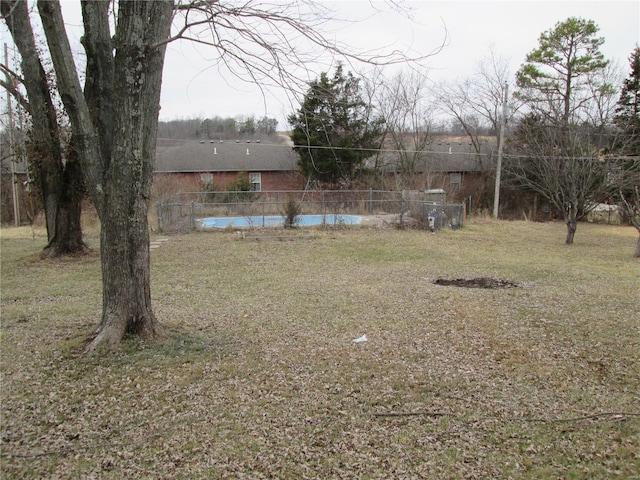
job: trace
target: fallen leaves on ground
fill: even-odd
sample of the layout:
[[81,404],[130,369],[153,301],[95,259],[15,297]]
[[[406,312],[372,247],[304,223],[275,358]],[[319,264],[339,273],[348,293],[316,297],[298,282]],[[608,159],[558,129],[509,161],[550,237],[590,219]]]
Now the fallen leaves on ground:
[[[171,331],[168,340],[150,343],[128,338],[120,349],[87,359],[78,357],[80,346],[100,314],[99,258],[77,261],[31,261],[39,248],[30,241],[3,240],[2,311],[2,424],[1,463],[3,478],[555,478],[635,478],[640,470],[640,320],[637,307],[638,263],[631,256],[635,233],[611,235],[611,229],[581,225],[574,247],[562,245],[562,225],[515,222],[470,223],[465,229],[429,235],[418,231],[364,230],[322,232],[305,242],[244,242],[227,233],[174,236],[153,254],[152,287],[156,314]],[[520,288],[492,289],[452,289],[433,284],[433,278],[507,278]],[[365,333],[367,342],[352,342]]]

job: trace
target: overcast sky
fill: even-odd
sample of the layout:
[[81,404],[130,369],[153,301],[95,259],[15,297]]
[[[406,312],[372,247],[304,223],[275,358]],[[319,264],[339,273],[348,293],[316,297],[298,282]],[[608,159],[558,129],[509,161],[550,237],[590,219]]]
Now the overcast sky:
[[[539,35],[572,15],[595,21],[606,41],[602,49],[606,56],[621,63],[628,75],[628,58],[636,43],[640,42],[640,1],[509,1],[411,1],[400,3],[411,11],[412,20],[392,11],[387,3],[360,1],[322,2],[332,9],[337,17],[354,21],[348,24],[340,23],[328,31],[338,41],[356,50],[388,47],[407,51],[412,55],[429,53],[438,48],[447,34],[446,45],[442,51],[428,60],[423,70],[431,81],[461,78],[473,73],[477,63],[493,49],[495,54],[510,61],[511,74],[515,74],[528,52],[537,47]],[[183,44],[171,44],[167,53],[160,119],[219,116],[253,115],[274,117],[280,121],[279,128],[286,129],[285,119],[299,105],[294,98],[277,89],[262,92],[257,87],[220,72],[195,52],[205,47]],[[329,65],[325,62],[315,69],[316,76]]]
[[[453,80],[471,75],[482,57],[487,57],[491,49],[498,56],[509,60],[512,76],[524,61],[526,54],[537,46],[540,34],[572,15],[595,21],[606,41],[602,49],[606,57],[619,62],[628,76],[628,57],[640,39],[640,1],[526,1],[514,0],[492,1],[359,1],[321,2],[333,11],[333,16],[348,21],[328,23],[322,33],[356,52],[375,49],[401,50],[411,56],[424,55],[434,51],[445,41],[444,49],[421,64],[420,69],[432,81]],[[215,56],[211,48],[183,41],[170,44],[167,51],[162,91],[160,120],[182,118],[205,117],[267,116],[278,119],[280,129],[287,129],[286,117],[300,105],[294,96],[276,88],[260,88],[250,83],[244,82],[215,66]],[[77,42],[81,33],[78,0],[63,0],[63,10],[70,35]],[[306,80],[313,80],[323,71],[333,70],[335,59],[318,52],[320,62],[307,63]],[[391,7],[395,4],[401,5],[406,13],[397,13]]]

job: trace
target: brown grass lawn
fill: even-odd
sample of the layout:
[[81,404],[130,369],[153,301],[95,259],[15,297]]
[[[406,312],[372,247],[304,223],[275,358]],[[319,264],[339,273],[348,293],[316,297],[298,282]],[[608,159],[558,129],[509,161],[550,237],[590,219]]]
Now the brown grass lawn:
[[[563,224],[471,220],[463,230],[432,233],[380,229],[322,231],[289,241],[243,241],[232,232],[200,233],[172,237],[152,254],[152,291],[156,314],[168,327],[170,338],[153,344],[128,339],[119,350],[84,359],[77,356],[83,340],[98,320],[102,309],[98,253],[83,258],[40,261],[37,255],[45,243],[41,232],[2,229],[1,325],[2,421],[1,478],[285,478],[400,478],[526,478],[640,478],[640,262],[632,257],[638,233],[632,228],[580,224],[574,246],[565,246]],[[488,277],[516,282],[519,288],[485,289],[434,285],[440,279]],[[365,333],[369,341],[357,344],[351,341]]]

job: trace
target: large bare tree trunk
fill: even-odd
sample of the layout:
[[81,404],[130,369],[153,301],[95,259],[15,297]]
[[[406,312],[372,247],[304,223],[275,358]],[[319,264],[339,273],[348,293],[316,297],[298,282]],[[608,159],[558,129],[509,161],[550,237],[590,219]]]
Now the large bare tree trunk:
[[101,247],[103,287],[103,308],[102,319],[85,351],[90,354],[103,344],[112,347],[117,346],[127,332],[149,339],[163,333],[151,307],[149,237],[147,214],[152,183],[162,74],[165,50],[164,43],[169,36],[173,7],[172,1],[120,1],[116,33],[112,45],[108,29],[108,1],[82,2],[88,61],[86,99],[82,92],[66,35],[58,2],[39,0],[38,6],[57,75],[58,86],[71,120],[79,156],[89,189],[101,221]]
[[30,140],[27,150],[28,160],[44,208],[48,239],[48,243],[44,250],[43,254],[48,256],[81,253],[87,248],[83,240],[80,219],[83,190],[82,173],[75,158],[67,157],[64,163],[56,111],[53,103],[44,69],[39,58],[26,2],[3,0],[0,4],[8,28],[20,53],[22,59],[21,66],[29,103],[28,108],[32,121]]
[[[115,58],[113,148],[105,179],[105,203],[110,207],[103,209],[101,218],[102,228],[101,243],[103,282],[103,319],[90,349],[103,342],[114,346],[128,331],[148,339],[162,333],[151,307],[149,259],[148,201],[150,197],[154,164],[164,48],[149,49],[148,30],[140,27],[140,19],[162,15],[162,9],[155,8],[151,2],[123,2],[120,7]],[[166,18],[161,18],[165,25],[165,37],[153,37],[151,41],[164,40],[169,34]],[[158,27],[149,24],[149,29]]]
[[69,255],[86,253],[88,248],[83,239],[81,222],[82,202],[85,192],[83,177],[79,161],[74,150],[70,148],[66,156],[66,161],[62,174],[62,178],[57,198],[55,217],[54,235],[43,251],[44,256],[54,257],[60,255]]
[[560,202],[556,202],[556,206],[558,207],[562,206],[564,209],[564,219],[567,229],[567,235],[565,240],[565,244],[570,245],[574,244],[574,239],[577,228],[579,211],[578,201],[574,199],[567,201],[565,199],[564,204]]
[[577,228],[577,222],[574,218],[574,220],[568,220],[566,221],[567,231],[567,235],[566,237],[565,244],[570,245],[574,244],[574,239]]

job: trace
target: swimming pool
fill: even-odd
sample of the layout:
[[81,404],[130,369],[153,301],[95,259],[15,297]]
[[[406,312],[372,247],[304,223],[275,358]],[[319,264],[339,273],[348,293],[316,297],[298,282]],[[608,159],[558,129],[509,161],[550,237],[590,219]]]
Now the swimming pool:
[[[201,228],[255,227],[284,227],[285,217],[276,215],[271,216],[267,215],[265,216],[223,217],[210,217],[198,219],[197,222]],[[329,214],[325,215],[298,215],[296,218],[297,221],[296,226],[312,226],[325,224],[330,225],[358,225],[362,223],[362,217],[355,215]]]

